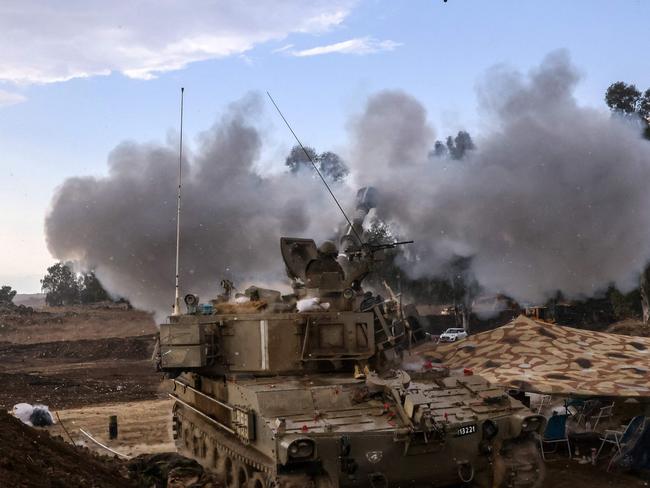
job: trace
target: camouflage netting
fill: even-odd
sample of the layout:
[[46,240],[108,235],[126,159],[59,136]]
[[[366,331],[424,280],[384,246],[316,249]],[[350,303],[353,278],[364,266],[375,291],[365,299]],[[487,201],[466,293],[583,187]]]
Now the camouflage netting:
[[440,361],[452,368],[470,368],[493,383],[529,391],[547,394],[568,394],[598,396],[650,397],[650,338],[635,337],[577,329],[536,321],[520,316],[505,326],[472,336],[458,343],[440,344],[434,350],[422,352],[424,356]]

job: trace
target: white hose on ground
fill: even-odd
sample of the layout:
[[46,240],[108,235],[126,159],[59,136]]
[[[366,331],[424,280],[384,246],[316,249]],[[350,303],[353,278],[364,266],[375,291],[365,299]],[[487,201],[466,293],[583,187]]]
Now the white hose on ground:
[[127,459],[131,459],[131,457],[127,455],[118,452],[112,449],[93,438],[91,435],[82,429],[79,429],[81,433],[90,439],[90,440],[98,445],[103,448],[120,457]]

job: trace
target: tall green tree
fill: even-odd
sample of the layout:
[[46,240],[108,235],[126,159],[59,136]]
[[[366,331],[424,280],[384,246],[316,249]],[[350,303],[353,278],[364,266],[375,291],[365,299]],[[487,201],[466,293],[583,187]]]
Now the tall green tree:
[[633,114],[637,112],[641,93],[634,84],[626,84],[625,82],[619,81],[610,85],[607,90],[605,96],[605,100],[608,106],[612,110],[626,114]]
[[308,156],[315,161],[317,158],[317,154],[313,148],[309,146],[305,146],[305,150],[303,150],[299,145],[295,145],[291,150],[289,154],[285,160],[285,166],[287,166],[292,173],[296,173],[306,165],[311,165],[310,160],[305,153],[305,151],[310,155]]
[[88,303],[94,303],[102,301],[110,300],[110,297],[93,271],[85,273],[79,278],[80,292],[80,302],[85,304]]
[[608,107],[615,113],[623,116],[632,118],[640,124],[643,135],[646,139],[650,139],[650,88],[643,93],[633,84],[629,84],[619,81],[610,85],[607,90],[605,96],[605,100]]
[[318,158],[320,171],[322,172],[324,176],[332,181],[340,181],[346,177],[349,173],[349,170],[340,156],[333,152],[329,152],[321,153]]
[[468,152],[477,149],[469,133],[465,131],[459,131],[455,137],[448,136],[445,143],[439,140],[435,142],[433,150],[429,152],[429,158],[437,157],[442,158],[448,157],[455,160],[463,159]]
[[639,102],[638,113],[641,118],[645,123],[645,127],[643,131],[643,134],[645,138],[650,140],[650,87],[643,94]]
[[[613,112],[626,117],[632,117],[640,123],[642,129],[642,133],[645,138],[650,140],[650,88],[643,93],[633,84],[627,84],[621,80],[610,85],[607,90],[605,96],[606,103]],[[640,282],[640,289],[643,323],[649,326],[650,322],[650,266],[647,266],[641,275]]]
[[285,160],[285,164],[292,173],[296,173],[305,166],[311,167],[311,163],[305,152],[306,151],[324,177],[332,181],[339,181],[346,177],[349,173],[349,169],[341,157],[333,152],[329,151],[319,154],[311,147],[306,146],[304,151],[299,145],[295,145],[291,150]]
[[47,273],[41,281],[42,291],[46,293],[46,303],[50,306],[59,306],[76,304],[80,303],[84,304],[110,300],[111,298],[93,271],[82,273],[78,275],[73,272],[71,263],[67,263],[59,262],[47,269]]
[[13,290],[11,286],[5,285],[0,288],[0,305],[13,305],[13,299],[17,293],[17,291]]
[[42,291],[46,293],[45,302],[50,306],[58,306],[69,305],[79,303],[80,297],[80,287],[79,282],[69,263],[59,262],[48,268],[47,273],[41,281]]

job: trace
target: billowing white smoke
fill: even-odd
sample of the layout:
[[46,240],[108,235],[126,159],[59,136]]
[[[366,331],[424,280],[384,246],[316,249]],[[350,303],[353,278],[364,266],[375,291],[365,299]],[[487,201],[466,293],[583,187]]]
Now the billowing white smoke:
[[[195,292],[207,299],[216,296],[221,278],[233,279],[236,286],[252,282],[260,284],[285,279],[279,244],[280,236],[309,236],[319,239],[332,236],[340,217],[312,173],[307,171],[260,176],[254,167],[260,156],[262,137],[252,122],[260,117],[261,99],[254,94],[231,106],[222,119],[200,137],[198,149],[184,161],[181,262],[181,279],[185,292]],[[77,261],[84,267],[94,268],[100,280],[112,293],[129,298],[134,305],[165,314],[173,303],[176,200],[178,162],[177,142],[162,145],[127,142],[114,149],[108,158],[109,174],[105,178],[80,177],[67,179],[56,193],[45,223],[48,247],[57,259]]]
[[590,296],[613,283],[625,291],[637,284],[638,275],[650,257],[650,142],[643,140],[638,130],[606,112],[579,106],[572,94],[578,78],[564,51],[549,55],[528,77],[499,67],[489,72],[478,93],[488,132],[477,138],[477,150],[461,161],[426,158],[433,141],[423,108],[414,98],[399,92],[381,92],[370,99],[365,110],[352,124],[352,161],[358,183],[376,186],[381,196],[378,214],[398,227],[402,236],[416,240],[410,260],[403,264],[413,276],[434,276],[455,256],[471,256],[471,270],[484,290],[505,293],[520,301],[539,302],[559,290],[572,297]]
[[[565,53],[553,53],[528,77],[499,68],[489,72],[478,93],[489,132],[475,138],[478,148],[463,160],[428,159],[434,136],[421,103],[401,92],[382,92],[370,98],[364,112],[351,122],[350,160],[354,185],[374,185],[380,192],[379,216],[397,227],[402,237],[416,240],[403,264],[413,276],[436,276],[457,256],[471,257],[471,271],[485,291],[505,293],[520,301],[540,301],[560,290],[570,296],[591,295],[613,282],[623,290],[635,286],[638,274],[650,257],[650,143],[641,139],[637,127],[630,127],[605,111],[581,107],[571,95],[578,78]],[[232,106],[217,124],[200,138],[199,148],[185,160],[184,208],[182,218],[182,279],[187,291],[215,294],[222,277],[233,279],[236,283],[280,281],[284,278],[278,243],[281,235],[329,238],[341,217],[312,172],[260,175],[255,169],[263,138],[251,121],[259,119],[260,99],[251,96]],[[129,143],[120,144],[109,156],[109,175],[104,178],[68,178],[56,193],[45,225],[49,249],[56,258],[77,261],[96,270],[100,279],[113,292],[128,298],[136,305],[161,312],[169,311],[173,295],[177,146]],[[340,183],[335,191],[343,200],[343,207],[351,210],[355,190]]]

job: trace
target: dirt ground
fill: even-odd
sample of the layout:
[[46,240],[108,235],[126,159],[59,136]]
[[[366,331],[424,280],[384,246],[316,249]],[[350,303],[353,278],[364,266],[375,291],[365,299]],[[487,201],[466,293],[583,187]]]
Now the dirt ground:
[[0,409],[9,409],[16,403],[42,403],[53,409],[58,409],[105,403],[152,399],[162,396],[158,391],[161,375],[155,372],[150,362],[156,329],[152,316],[148,313],[116,307],[85,307],[54,308],[27,314],[12,314],[0,315],[0,382]]
[[18,313],[0,314],[0,343],[5,342],[16,344],[22,344],[77,340],[82,339],[97,339],[119,337],[127,337],[154,334],[157,330],[153,317],[150,313],[136,310],[129,310],[117,305],[108,305],[103,304],[94,306],[53,307],[37,310],[32,313],[22,314]]
[[[125,481],[125,464],[116,458],[96,457],[107,452],[87,439],[79,430],[83,429],[97,440],[128,457],[173,451],[170,416],[171,402],[161,387],[161,375],[155,372],[150,361],[156,328],[151,315],[142,312],[117,308],[75,308],[51,310],[18,316],[0,315],[0,410],[10,410],[14,404],[21,402],[45,404],[58,413],[62,422],[45,429],[53,435],[69,439],[61,427],[65,426],[78,448],[48,437],[45,432],[34,429],[18,432],[12,419],[0,413],[0,486],[71,486],[133,486],[133,482]],[[636,477],[605,472],[606,461],[595,467],[556,456],[547,463],[547,476],[543,487],[556,488],[592,487],[597,488],[648,486],[647,482]],[[108,440],[108,417],[117,414],[119,435],[116,440]]]
[[[75,440],[75,446],[54,435],[56,428],[44,429],[31,428],[0,410],[0,486],[15,488],[21,487],[30,488],[129,488],[133,487],[160,488],[221,488],[222,486],[211,473],[207,473],[198,463],[171,452],[161,452],[141,455],[127,459],[123,457],[99,455],[83,446],[83,442]],[[131,406],[132,413],[141,417],[146,416],[137,406]],[[73,430],[75,422],[71,416],[67,416],[68,431]],[[129,427],[126,421],[126,428],[122,434],[128,444]],[[151,426],[155,419],[145,420],[150,430],[157,431]],[[148,402],[142,402],[140,409],[149,408]],[[83,422],[92,425],[92,420],[83,417]]]
[[137,484],[127,479],[128,471],[125,464],[117,460],[98,456],[90,451],[77,448],[49,436],[47,432],[26,427],[18,420],[0,410],[0,487],[29,487],[78,488],[93,487],[104,488],[137,486]]
[[[107,454],[106,450],[95,444],[81,433],[81,429],[88,433],[96,440],[125,456],[132,457],[148,453],[158,453],[176,451],[172,435],[171,419],[172,399],[164,399],[133,402],[115,403],[71,409],[58,410],[60,422],[46,429],[53,435],[59,435],[68,439],[63,427],[69,433],[76,445],[83,446],[100,454]],[[111,441],[108,434],[108,420],[111,415],[116,415],[118,422],[118,438]]]
[[153,335],[124,338],[115,338],[49,342],[33,344],[0,344],[0,385],[0,409],[9,409],[16,403],[41,403],[57,409],[102,403],[152,399],[160,395],[158,389],[162,376],[155,372],[150,359],[154,341]]
[[581,465],[574,461],[555,459],[547,462],[546,477],[543,486],[545,488],[624,488],[648,487],[648,482],[634,476],[616,473],[608,473],[606,470],[606,463],[595,467],[588,464]]

